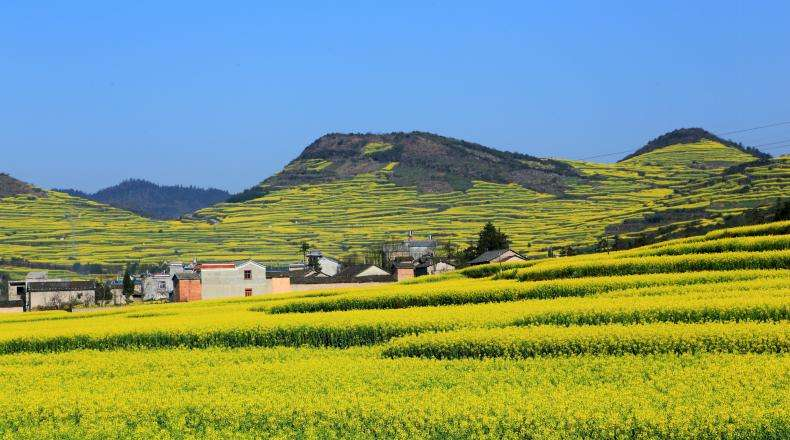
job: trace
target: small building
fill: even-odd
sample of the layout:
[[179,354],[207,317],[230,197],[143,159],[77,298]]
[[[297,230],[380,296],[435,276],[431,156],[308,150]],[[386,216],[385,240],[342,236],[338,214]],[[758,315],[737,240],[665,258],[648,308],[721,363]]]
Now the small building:
[[477,265],[495,263],[502,263],[518,261],[527,261],[527,258],[510,249],[502,249],[498,250],[494,250],[483,253],[468,263],[470,265]]
[[323,255],[321,251],[317,250],[310,250],[306,255],[308,262],[308,268],[320,268],[320,272],[328,276],[334,276],[342,269],[342,264],[337,260]]
[[414,278],[415,274],[415,262],[412,260],[405,260],[401,261],[397,261],[392,264],[392,272],[398,282],[408,279]]
[[173,290],[173,284],[172,275],[165,273],[157,273],[155,274],[144,275],[142,279],[142,299],[145,301],[165,300],[169,298]]
[[198,266],[202,285],[201,298],[206,299],[259,295],[272,292],[272,281],[266,278],[266,267],[252,260],[242,262],[220,263],[203,263]]
[[202,287],[201,278],[199,274],[192,272],[180,272],[172,276],[173,288],[173,294],[171,300],[174,302],[182,302],[197,301],[202,299]]
[[92,281],[38,280],[28,282],[25,288],[23,303],[23,308],[25,311],[47,309],[59,309],[77,304],[89,305],[95,303],[95,294],[96,284]]
[[430,234],[425,240],[415,239],[411,230],[406,239],[402,241],[384,244],[382,248],[383,257],[387,261],[395,261],[401,259],[410,259],[417,260],[428,255],[435,255],[438,243]]
[[424,276],[444,273],[452,271],[456,269],[455,265],[436,257],[428,255],[421,258],[414,263],[414,276]]

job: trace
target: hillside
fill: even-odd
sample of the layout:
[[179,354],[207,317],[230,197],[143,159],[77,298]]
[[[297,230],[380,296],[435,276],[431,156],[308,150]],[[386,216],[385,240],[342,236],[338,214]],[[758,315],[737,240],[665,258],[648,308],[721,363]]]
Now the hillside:
[[0,173],[0,198],[11,196],[28,194],[35,196],[41,196],[45,194],[44,191],[29,184],[14,178],[5,173]]
[[406,133],[376,134],[330,134],[323,136],[311,144],[279,173],[265,180],[260,184],[235,197],[230,201],[245,201],[277,190],[301,185],[326,183],[388,169],[387,179],[399,186],[416,188],[420,193],[444,193],[469,190],[476,180],[503,184],[514,183],[535,191],[552,194],[561,194],[566,188],[565,178],[578,175],[574,169],[559,161],[538,158],[523,154],[500,151],[477,144],[424,132]]
[[168,186],[158,185],[145,180],[134,179],[124,181],[117,185],[103,189],[91,194],[72,189],[54,190],[67,193],[73,196],[85,198],[139,214],[145,217],[156,219],[176,219],[184,215],[226,200],[231,196],[227,191],[212,188],[206,189],[190,186]]
[[410,438],[671,439],[781,439],[790,431],[790,306],[790,221],[722,230],[698,236],[625,251],[506,264],[476,266],[447,274],[364,288],[270,294],[186,303],[144,304],[83,313],[39,312],[0,315],[0,404],[13,409],[0,418],[0,432],[15,438]]
[[747,147],[735,142],[721,138],[701,128],[680,128],[664,134],[650,141],[644,146],[620,160],[622,162],[669,146],[678,145],[692,144],[704,141],[711,141],[726,147],[738,150],[757,159],[767,159],[771,157],[767,154],[762,152],[755,148]]
[[[285,178],[295,174],[288,170],[268,180],[265,195],[243,202],[218,204],[201,210],[183,221],[154,221],[102,204],[52,191],[41,199],[13,196],[0,199],[0,258],[20,258],[70,267],[76,263],[122,264],[132,259],[153,264],[169,258],[237,259],[253,258],[267,262],[285,262],[301,258],[299,243],[306,241],[335,257],[362,257],[374,245],[385,240],[401,239],[411,230],[418,236],[430,235],[462,247],[490,219],[514,239],[513,248],[532,255],[545,255],[548,247],[592,245],[603,235],[637,243],[648,235],[657,239],[696,233],[711,228],[771,219],[769,209],[790,193],[790,157],[759,161],[740,150],[708,139],[693,143],[662,147],[618,163],[608,164],[575,161],[545,162],[562,186],[561,193],[537,191],[516,183],[500,183],[473,179],[467,190],[425,191],[402,183],[395,175],[398,168],[388,158],[365,163],[379,167],[307,184],[298,184]],[[309,148],[296,163],[318,154],[330,157],[322,145],[317,152]],[[336,161],[346,153],[333,153]]]

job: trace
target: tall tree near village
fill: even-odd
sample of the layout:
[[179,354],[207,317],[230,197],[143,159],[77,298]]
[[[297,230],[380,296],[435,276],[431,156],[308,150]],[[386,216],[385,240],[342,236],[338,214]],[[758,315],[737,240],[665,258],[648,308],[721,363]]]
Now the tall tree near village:
[[495,227],[491,221],[488,221],[479,233],[479,237],[476,246],[478,253],[482,253],[490,251],[509,248],[511,242],[508,236],[499,229]]
[[495,227],[489,220],[478,234],[478,238],[476,242],[469,245],[461,254],[462,260],[468,261],[473,259],[484,252],[501,249],[506,249],[510,247],[511,242],[508,236],[498,228]]
[[300,250],[303,256],[303,261],[306,261],[306,254],[309,250],[310,248],[310,244],[306,242],[302,242],[300,246]]
[[134,284],[131,278],[129,271],[128,270],[124,273],[122,285],[123,284],[122,290],[123,294],[127,297],[131,296],[134,292]]

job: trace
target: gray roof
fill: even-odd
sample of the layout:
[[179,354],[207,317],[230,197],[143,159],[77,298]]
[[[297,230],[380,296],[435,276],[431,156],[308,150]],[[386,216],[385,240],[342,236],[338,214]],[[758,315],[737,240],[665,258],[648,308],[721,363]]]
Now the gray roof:
[[200,280],[200,276],[198,273],[192,272],[185,272],[183,273],[178,273],[173,276],[173,279],[184,280]]
[[495,259],[499,257],[503,254],[509,251],[511,249],[500,249],[498,250],[494,250],[485,252],[469,262],[470,265],[488,263]]
[[53,292],[76,291],[95,290],[95,283],[92,281],[42,281],[40,282],[29,282],[27,291],[32,292]]

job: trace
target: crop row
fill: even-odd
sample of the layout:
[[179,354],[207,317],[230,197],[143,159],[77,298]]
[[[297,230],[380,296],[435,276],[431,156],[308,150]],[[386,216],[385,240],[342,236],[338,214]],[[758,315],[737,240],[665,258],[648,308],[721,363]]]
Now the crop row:
[[644,355],[664,353],[783,353],[790,352],[790,324],[785,321],[777,323],[726,323],[619,325],[571,327],[542,326],[522,328],[480,329],[424,334],[396,339],[387,346],[383,353],[387,357],[415,356],[441,359],[506,357],[521,358],[540,356],[609,355]]
[[506,361],[500,359],[439,361],[413,358],[380,359],[375,349],[327,350],[278,348],[227,350],[171,350],[99,352],[81,351],[51,355],[23,354],[0,357],[0,406],[13,409],[0,418],[0,436],[10,438],[328,438],[461,438],[533,439],[572,438],[777,439],[790,435],[790,417],[786,375],[790,362],[787,356],[704,354],[692,356],[606,357],[553,357]]
[[416,285],[397,285],[339,295],[295,300],[261,306],[255,309],[272,313],[307,313],[312,312],[363,309],[393,309],[410,307],[509,301],[529,299],[543,299],[572,296],[585,296],[618,290],[659,286],[682,286],[748,280],[755,280],[752,286],[760,286],[759,279],[780,278],[790,281],[790,270],[745,270],[741,271],[713,271],[670,274],[652,274],[553,280],[533,282],[516,282],[509,280],[456,280],[439,283]]
[[657,273],[672,273],[699,271],[720,271],[744,269],[783,269],[790,268],[790,249],[758,252],[736,252],[716,254],[701,254],[623,258],[602,258],[573,262],[560,261],[542,264],[523,269],[518,269],[500,273],[499,278],[513,277],[522,281],[530,281],[569,278]]
[[53,352],[80,349],[112,350],[125,348],[212,347],[260,347],[289,346],[346,347],[378,344],[399,336],[457,329],[498,327],[539,323],[565,325],[613,323],[736,321],[780,321],[790,318],[790,287],[778,280],[764,282],[762,290],[743,290],[744,286],[722,284],[709,294],[664,296],[561,298],[548,301],[525,301],[383,310],[360,310],[324,313],[271,315],[250,311],[240,305],[209,309],[193,309],[182,312],[139,312],[122,315],[107,315],[91,319],[42,321],[38,322],[11,322],[0,325],[0,353],[31,352]]

